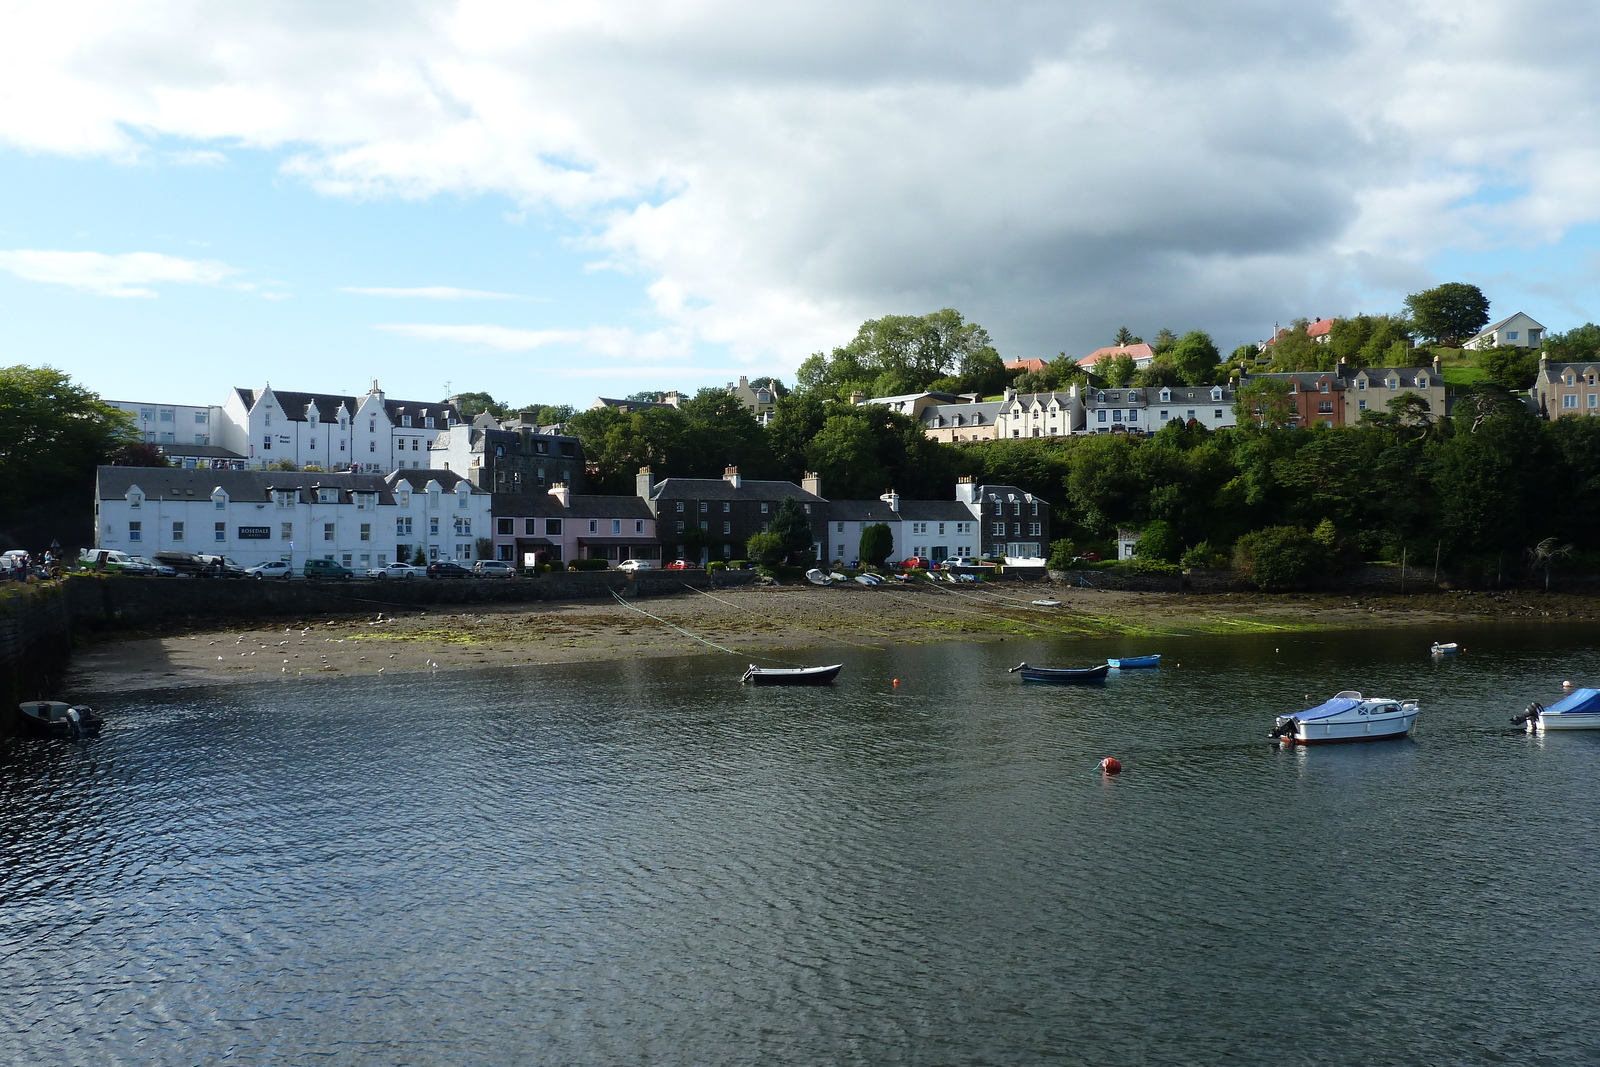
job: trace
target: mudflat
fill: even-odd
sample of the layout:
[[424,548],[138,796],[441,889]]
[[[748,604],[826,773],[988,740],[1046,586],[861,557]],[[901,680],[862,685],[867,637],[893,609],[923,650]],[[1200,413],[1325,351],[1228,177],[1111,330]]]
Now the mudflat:
[[[840,587],[782,586],[699,592],[636,601],[503,605],[466,612],[435,610],[268,620],[219,620],[99,634],[77,651],[68,685],[75,691],[110,692],[291,677],[302,678],[679,655],[722,650],[741,654],[839,644],[875,647],[946,640],[987,640],[1349,629],[1497,618],[1600,620],[1600,603],[1586,597],[1532,593],[1442,593],[1396,596],[1141,593],[997,584],[964,588],[921,586]],[[1035,607],[1034,598],[1059,599],[1061,606]]]

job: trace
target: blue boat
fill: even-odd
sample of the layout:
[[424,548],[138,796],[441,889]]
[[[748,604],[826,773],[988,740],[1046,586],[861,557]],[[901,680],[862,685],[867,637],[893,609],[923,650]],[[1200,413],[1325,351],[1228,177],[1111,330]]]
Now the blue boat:
[[1514,725],[1526,724],[1529,731],[1539,733],[1558,730],[1600,730],[1600,691],[1592,688],[1578,688],[1556,703],[1546,708],[1536,702],[1531,704],[1523,715],[1511,720]]
[[1121,670],[1159,668],[1160,654],[1108,659],[1107,663],[1110,668]]
[[1032,667],[1024,663],[1010,669],[1010,673],[1021,673],[1024,681],[1075,684],[1090,684],[1105,681],[1109,668],[1108,664],[1083,669],[1062,668]]

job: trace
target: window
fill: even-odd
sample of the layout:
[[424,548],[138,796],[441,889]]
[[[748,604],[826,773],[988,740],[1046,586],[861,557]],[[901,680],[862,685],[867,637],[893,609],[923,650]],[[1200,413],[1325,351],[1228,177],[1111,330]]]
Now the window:
[[995,536],[1004,536],[1006,529],[1006,523],[1002,521],[993,523],[993,532]]
[[221,542],[226,540],[226,524],[223,522],[214,523],[214,541]]
[[1186,420],[1192,420],[1196,417],[1196,413],[1195,409],[1188,409],[1186,412]]
[[702,500],[699,504],[699,511],[703,514],[709,512],[708,503]]
[[598,532],[598,520],[591,519],[588,524],[589,528],[588,532],[593,534]]
[[457,516],[453,525],[457,536],[468,536],[472,534],[471,523],[471,519]]
[[1368,385],[1365,377],[1359,377],[1356,382],[1356,387],[1358,391],[1364,391]]
[[142,505],[142,495],[135,493],[129,495],[128,498],[130,508],[136,510],[141,509]]
[[845,525],[843,521],[837,523],[837,532],[843,533]]
[[769,511],[769,503],[763,501],[760,505],[760,514],[767,514]]
[[1594,410],[1600,406],[1600,394],[1590,393],[1587,396],[1587,405],[1590,410]]
[[1358,402],[1358,410],[1363,411],[1367,410],[1367,401],[1364,399],[1360,399]]
[[508,518],[497,518],[497,533],[500,535],[514,535],[514,519]]
[[1331,413],[1333,408],[1331,400],[1322,400],[1318,402],[1318,413]]
[[1029,532],[1031,536],[1040,536],[1042,532],[1042,523],[1029,523]]
[[317,440],[314,436],[309,439],[309,448],[314,449],[317,447]]
[[1563,404],[1562,405],[1564,409],[1577,409],[1577,396],[1574,394],[1569,394],[1562,397]]
[[272,424],[272,415],[270,411],[264,412],[264,421],[263,425],[270,427]]
[[276,506],[281,509],[290,508],[294,507],[297,501],[297,492],[292,490],[275,490],[273,494]]
[[198,445],[205,445],[209,444],[209,435],[198,433],[194,435],[194,443]]
[[175,542],[182,542],[184,538],[184,522],[175,520],[172,524],[172,540]]
[[272,436],[269,434],[263,436],[262,443],[262,447],[263,451],[268,451],[272,450]]
[[352,553],[347,552],[342,554],[342,565],[347,568],[352,567],[353,558]]
[[325,504],[333,503],[337,503],[337,490],[332,488],[319,488],[317,491],[317,502]]
[[425,428],[434,428],[435,422],[433,417],[428,417],[424,419]]
[[680,500],[676,502],[676,511],[680,513],[684,512],[685,508],[685,502]]
[[613,534],[617,534],[621,533],[621,520],[611,520],[611,531]]
[[1399,380],[1395,377],[1390,377],[1387,382],[1388,388],[1391,390],[1397,390],[1399,385]]
[[325,523],[323,527],[324,542],[330,542],[335,540],[336,530],[336,523]]
[[412,518],[408,516],[396,517],[396,536],[407,537],[411,536],[413,528],[412,523]]
[[559,536],[562,532],[562,519],[547,519],[545,523],[545,534]]
[[129,523],[129,531],[128,536],[130,541],[139,542],[142,537],[142,523],[139,521],[133,521]]
[[369,453],[375,453],[376,449],[376,444],[375,440],[373,441],[369,441]]
[[140,416],[143,421],[154,421],[155,417],[155,411],[151,408],[140,408]]
[[361,523],[359,529],[359,539],[364,542],[371,541],[371,535],[372,527],[370,523]]
[[1128,412],[1128,422],[1132,423],[1138,421],[1138,409],[1133,409]]
[[731,522],[725,520],[722,525],[723,525],[722,533],[725,535],[731,534]]
[[730,513],[731,509],[731,502],[723,502],[722,507],[722,512],[726,514]]
[[293,539],[293,523],[280,523],[280,539],[284,541],[289,541]]
[[644,534],[644,521],[642,520],[636,520],[635,525],[635,530],[636,534]]
[[465,509],[469,507],[470,499],[470,493],[465,488],[466,483],[463,483],[463,490],[458,493],[458,508]]
[[685,529],[685,524],[684,520],[677,520],[676,525],[676,532],[683,533]]
[[1170,415],[1168,410],[1161,410],[1159,414],[1160,421],[1167,422],[1165,421],[1170,421]]
[[1518,339],[1519,335],[1519,331],[1512,330],[1506,332],[1506,338],[1513,341]]
[[699,528],[703,531],[709,530],[709,523],[703,519],[699,524]]
[[342,437],[339,442],[339,451],[342,453],[346,451],[346,442]]
[[1223,417],[1223,409],[1214,409],[1214,420],[1221,421]]
[[408,415],[403,415],[401,418],[401,423],[402,427],[409,428],[412,426],[412,416]]

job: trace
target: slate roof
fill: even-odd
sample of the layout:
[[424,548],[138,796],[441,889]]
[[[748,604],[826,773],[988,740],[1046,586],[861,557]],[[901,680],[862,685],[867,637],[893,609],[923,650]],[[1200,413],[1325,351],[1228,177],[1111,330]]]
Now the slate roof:
[[905,517],[901,513],[894,511],[886,500],[830,500],[821,511],[821,521],[830,522],[856,522],[893,523],[901,521]]
[[431,481],[437,481],[445,492],[455,492],[459,483],[466,481],[474,495],[486,492],[459,473],[446,469],[410,468],[397,470],[381,477],[390,487],[395,487],[403,480],[419,491]]
[[968,506],[958,501],[950,500],[913,500],[901,499],[899,515],[906,521],[972,521],[975,517]]
[[233,451],[217,445],[186,444],[178,442],[160,444],[156,446],[163,455],[192,458],[239,460],[245,457]]
[[1391,373],[1397,375],[1401,388],[1421,388],[1417,383],[1418,375],[1428,376],[1430,387],[1444,385],[1442,374],[1435,373],[1430,365],[1424,367],[1397,367],[1393,368],[1381,367],[1353,368],[1348,370],[1349,382],[1348,388],[1353,389],[1355,379],[1364,374],[1373,384],[1386,383]]
[[[925,427],[943,428],[956,425],[953,419],[959,415],[962,419],[961,426],[978,425],[992,426],[1000,412],[1007,404],[1003,401],[989,401],[985,402],[929,405],[922,413],[921,420]],[[972,418],[976,415],[982,415],[982,421],[975,423]],[[936,422],[936,418],[943,418],[943,422]]]
[[[364,398],[349,396],[288,391],[273,389],[273,394],[291,422],[306,421],[306,409],[315,404],[321,421],[331,422],[336,420],[339,407],[343,405],[350,416],[354,416]],[[402,415],[411,415],[416,420],[431,416],[436,418],[436,428],[442,428],[446,420],[462,420],[459,411],[451,404],[439,402],[429,403],[384,399],[385,411],[392,423],[399,425]],[[252,410],[264,390],[236,387],[235,392],[240,398],[246,411]]]
[[781,501],[782,497],[791,496],[799,503],[823,503],[823,498],[808,492],[793,482],[744,479],[738,489],[725,479],[693,478],[666,478],[652,487],[651,499],[742,500],[760,500]]
[[348,502],[350,492],[378,493],[380,505],[394,503],[391,487],[384,475],[264,470],[219,470],[110,466],[97,467],[97,494],[101,500],[121,498],[136,484],[150,499],[173,500],[207,499],[215,488],[221,487],[232,501],[270,501],[273,489],[307,489],[333,487],[341,491],[341,502]]

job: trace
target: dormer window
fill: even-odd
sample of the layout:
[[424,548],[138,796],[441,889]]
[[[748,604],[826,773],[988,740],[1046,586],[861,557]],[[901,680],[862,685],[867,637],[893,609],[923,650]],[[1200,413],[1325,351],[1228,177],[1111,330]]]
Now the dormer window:
[[1171,398],[1171,390],[1164,387],[1160,392],[1160,401],[1164,403],[1170,402]]
[[1576,383],[1572,373],[1568,372],[1564,378],[1564,384],[1570,386]]
[[401,422],[402,426],[408,428],[412,426],[412,416],[408,415],[403,415],[401,418]]
[[424,420],[424,428],[434,428],[435,424],[435,421],[433,417],[426,417]]
[[402,507],[409,507],[411,494],[410,490],[406,488],[402,488],[398,494],[398,504]]
[[318,412],[313,406],[308,412],[308,421],[310,425],[315,426],[318,424],[319,417]]
[[228,502],[227,494],[223,491],[219,489],[212,494],[213,505],[216,510],[225,510]]
[[1356,379],[1356,389],[1359,391],[1364,391],[1367,387],[1367,380],[1364,375]]
[[135,510],[142,509],[143,495],[137,492],[131,492],[127,497],[130,508]]
[[319,488],[317,491],[317,503],[330,504],[338,502],[338,493],[337,489],[331,488]]
[[1387,385],[1390,390],[1397,390],[1399,386],[1399,380],[1397,376],[1392,376],[1387,379]]
[[1319,382],[1319,391],[1323,393],[1329,392],[1329,383],[1326,379]]
[[1419,375],[1417,379],[1417,386],[1424,389],[1428,388],[1429,380],[1425,375]]
[[1223,389],[1219,386],[1214,386],[1211,393],[1212,399],[1215,401],[1220,401],[1223,397]]

